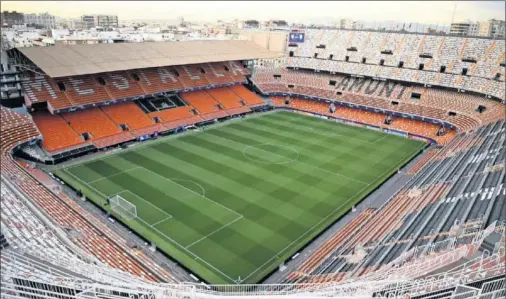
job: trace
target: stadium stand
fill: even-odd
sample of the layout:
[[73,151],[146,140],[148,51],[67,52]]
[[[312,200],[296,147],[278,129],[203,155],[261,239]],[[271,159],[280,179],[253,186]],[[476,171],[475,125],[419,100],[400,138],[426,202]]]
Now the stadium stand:
[[157,124],[147,115],[133,102],[127,102],[108,106],[103,106],[100,108],[117,126],[123,125],[127,125],[129,130],[133,134],[138,137],[148,134],[151,134],[157,131],[162,131],[165,129],[159,124]]
[[265,102],[257,95],[253,93],[241,85],[237,85],[230,87],[230,91],[231,90],[245,102],[248,106],[252,107],[254,106],[265,105]]
[[121,130],[120,126],[116,125],[102,110],[98,108],[90,109],[71,112],[61,114],[62,118],[77,132],[86,140],[91,140],[96,147],[101,148],[121,143],[134,139],[134,137],[130,132]]
[[384,128],[390,128],[430,138],[434,140],[439,144],[444,144],[450,140],[455,136],[456,132],[450,129],[445,135],[441,136],[436,135],[440,126],[432,123],[428,123],[411,119],[406,119],[398,117],[393,117],[391,122],[388,126],[384,122],[387,114],[382,113],[366,111],[354,108],[339,106],[333,114],[329,110],[330,104],[323,102],[317,102],[313,100],[294,97],[290,97],[288,106],[285,102],[288,99],[285,97],[270,97],[276,107],[289,107],[297,110],[311,112],[352,121]]
[[153,94],[162,92],[177,91],[194,88],[202,88],[210,85],[229,84],[246,81],[244,75],[250,74],[244,69],[239,67],[234,61],[222,65],[218,63],[189,65],[172,67],[165,67],[142,69],[136,69],[126,72],[113,72],[91,76],[67,77],[53,79],[43,76],[27,76],[22,86],[26,90],[29,106],[35,103],[48,102],[50,111],[56,111],[117,100],[141,97],[147,94]]
[[59,151],[69,148],[75,147],[86,143],[82,137],[61,117],[57,115],[53,115],[48,112],[38,111],[32,114],[33,120],[41,132],[44,137],[42,144],[46,150],[50,152]]
[[[129,70],[112,70],[83,73],[68,72],[56,77],[53,69],[46,69],[47,76],[28,76],[23,83],[31,118],[1,106],[0,146],[2,163],[0,256],[2,263],[2,297],[73,298],[219,298],[223,297],[278,298],[477,298],[481,299],[504,298],[506,201],[504,151],[505,117],[504,113],[505,45],[504,40],[370,31],[306,29],[306,42],[288,46],[288,66],[296,69],[255,68],[252,74],[239,61],[209,62],[180,57],[192,64],[136,66]],[[101,149],[147,135],[248,112],[271,104],[278,109],[290,109],[347,120],[349,124],[366,124],[409,133],[436,141],[409,169],[402,186],[381,206],[364,208],[339,230],[331,232],[309,256],[300,257],[289,271],[280,274],[280,284],[217,286],[178,281],[173,275],[143,252],[131,247],[124,237],[86,209],[44,172],[27,163],[15,160],[12,154],[19,149],[33,157],[37,156],[32,147],[39,142],[50,154],[92,144]],[[168,94],[184,101],[147,109],[141,101],[157,101],[151,94],[160,93],[168,99]],[[255,88],[266,96],[266,101],[242,85],[250,74]],[[30,57],[31,50],[18,50]],[[476,93],[462,93],[454,89],[462,89]]]
[[65,85],[65,93],[73,103],[78,106],[81,105],[95,104],[96,103],[111,100],[111,96],[107,92],[105,88],[105,78],[104,81],[99,81],[98,77],[97,80],[91,76],[80,76],[78,77],[69,77],[57,82]]
[[210,89],[206,92],[213,97],[217,102],[223,106],[227,113],[231,115],[246,113],[251,111],[246,105],[246,103],[239,98],[236,94],[227,87],[223,88]]
[[208,80],[211,85],[224,84],[229,83],[234,81],[230,75],[225,69],[225,65],[218,63],[209,63],[205,64],[200,65],[204,71],[204,75]]
[[[173,281],[172,276],[165,270],[151,261],[145,256],[134,256],[126,241],[62,193],[59,198],[45,186],[37,182],[35,178],[25,170],[12,159],[11,152],[15,146],[40,138],[40,134],[31,119],[14,112],[7,108],[1,107],[2,124],[0,133],[2,153],[1,157],[2,167],[2,177],[6,176],[19,190],[25,196],[29,198],[37,205],[38,209],[55,221],[59,227],[73,230],[81,233],[81,237],[74,239],[75,244],[79,246],[81,250],[95,256],[104,264],[103,268],[107,269],[107,265],[133,274],[130,281],[136,281],[135,276],[153,281],[160,279],[153,276],[153,272],[165,281]],[[31,247],[33,242],[32,237],[25,247],[32,249],[31,253],[37,256],[48,253],[47,248],[40,250]],[[61,258],[61,253],[56,253],[55,261],[69,262],[66,266],[73,270],[72,262]],[[104,277],[107,280],[114,278],[114,269],[109,275]],[[150,267],[141,266],[144,261]],[[13,201],[15,201],[9,193],[8,197]],[[93,276],[93,280],[101,277]],[[121,272],[120,277],[124,275],[125,272]],[[42,236],[36,235],[34,237],[40,238]],[[135,261],[137,257],[141,262]]]
[[162,120],[165,127],[169,129],[173,129],[182,126],[189,125],[201,122],[203,120],[200,116],[193,113],[194,108],[191,106],[185,106],[183,107],[179,107],[165,110],[157,112],[150,113],[150,117],[160,117]]
[[183,84],[178,80],[174,72],[167,68],[161,68],[151,69],[135,70],[131,72],[133,77],[137,77],[142,88],[148,94],[160,92],[171,91],[179,90],[184,88]]
[[142,95],[145,93],[140,86],[132,77],[133,76],[128,76],[126,72],[115,72],[111,73],[107,73],[103,76],[95,76],[96,80],[105,82],[105,88],[107,92],[111,99],[120,99],[129,98]]
[[205,91],[195,91],[182,94],[183,99],[198,110],[200,117],[205,120],[209,120],[228,116],[228,114],[224,111],[224,107],[217,102]]
[[61,115],[64,120],[75,130],[80,134],[89,133],[90,135],[90,139],[97,139],[103,137],[109,136],[120,133],[121,131],[120,127],[113,123],[110,118],[99,109],[89,109],[80,111],[65,113]]
[[204,69],[199,65],[185,65],[181,66],[176,66],[175,69],[177,73],[178,79],[183,85],[185,89],[186,88],[203,87],[210,85],[209,81],[206,77],[204,73]]
[[[253,80],[262,91],[267,94],[286,93],[297,95],[305,95],[335,100],[393,111],[426,117],[444,121],[454,124],[460,131],[468,131],[480,125],[495,121],[503,115],[504,105],[494,101],[487,101],[471,95],[452,97],[451,101],[446,91],[432,90],[428,88],[423,89],[419,88],[415,89],[405,86],[400,86],[396,83],[391,83],[340,76],[313,74],[306,72],[283,70],[275,70],[263,69],[253,74]],[[421,92],[421,101],[406,99],[409,94],[410,98],[417,91]],[[476,111],[478,106],[486,103],[486,110],[480,113]],[[279,89],[280,84],[293,87]],[[449,112],[455,112],[456,116],[450,116]],[[391,101],[397,101],[398,105],[393,105]],[[280,75],[275,80],[274,75]],[[337,89],[341,94],[335,94]],[[406,92],[407,88],[413,91]],[[455,105],[455,101],[460,103]],[[332,85],[329,84],[334,81]]]
[[[346,277],[366,274],[365,268],[373,271],[381,269],[382,265],[392,262],[412,246],[427,246],[435,242],[456,242],[458,248],[470,242],[466,235],[471,234],[476,227],[490,227],[496,219],[503,224],[505,217],[494,210],[500,209],[504,202],[504,188],[503,184],[504,172],[495,170],[494,165],[503,165],[503,155],[496,150],[502,147],[499,141],[504,130],[504,120],[482,127],[468,135],[460,134],[446,145],[445,151],[437,151],[426,165],[383,207],[374,212],[369,221],[364,221],[354,235],[334,246],[335,252],[327,255],[327,260],[312,268],[312,274],[321,273],[341,273],[338,279]],[[362,248],[368,251],[365,259],[357,264],[347,262],[343,256],[358,249]],[[483,138],[482,142],[469,146],[469,141]],[[487,158],[479,154],[480,152],[495,153]],[[308,267],[302,267],[303,272],[309,272]],[[447,153],[452,153],[452,157],[446,157]],[[456,148],[462,149],[455,153]]]
[[50,111],[70,107],[75,105],[68,97],[53,84],[53,81],[46,77],[42,76],[26,76],[25,80],[22,83],[26,94],[26,98],[30,107],[32,103],[48,102]]

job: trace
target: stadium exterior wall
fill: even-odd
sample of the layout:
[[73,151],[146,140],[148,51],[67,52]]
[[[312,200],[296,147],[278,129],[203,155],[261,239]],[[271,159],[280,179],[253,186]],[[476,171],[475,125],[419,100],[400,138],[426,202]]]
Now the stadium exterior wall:
[[251,41],[257,45],[274,52],[281,52],[286,53],[287,50],[288,32],[270,31],[258,31],[244,30],[240,32],[240,35],[247,39],[249,41]]

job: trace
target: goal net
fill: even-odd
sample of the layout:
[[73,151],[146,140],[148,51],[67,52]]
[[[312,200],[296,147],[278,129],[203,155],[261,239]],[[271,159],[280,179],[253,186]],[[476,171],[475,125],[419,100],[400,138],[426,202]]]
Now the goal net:
[[136,206],[125,199],[119,195],[115,195],[109,199],[111,210],[118,214],[123,218],[127,220],[133,219],[133,218],[137,217],[137,213]]

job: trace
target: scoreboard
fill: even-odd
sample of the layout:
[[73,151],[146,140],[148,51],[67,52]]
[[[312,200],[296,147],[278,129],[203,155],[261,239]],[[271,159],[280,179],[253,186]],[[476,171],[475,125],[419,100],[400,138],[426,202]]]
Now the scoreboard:
[[296,31],[294,30],[290,32],[289,37],[289,43],[303,43],[305,38],[305,32],[300,31]]

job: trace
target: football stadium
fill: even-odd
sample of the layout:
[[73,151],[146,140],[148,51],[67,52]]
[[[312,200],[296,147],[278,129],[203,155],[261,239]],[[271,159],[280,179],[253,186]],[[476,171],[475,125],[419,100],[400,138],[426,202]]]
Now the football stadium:
[[[1,106],[1,298],[355,298],[505,298],[505,174],[505,39],[402,32],[324,28],[293,28],[285,34],[285,52],[273,51],[248,40],[205,40],[13,48],[6,51],[1,70],[14,70],[24,92],[23,110]],[[5,72],[1,80],[10,80]]]

